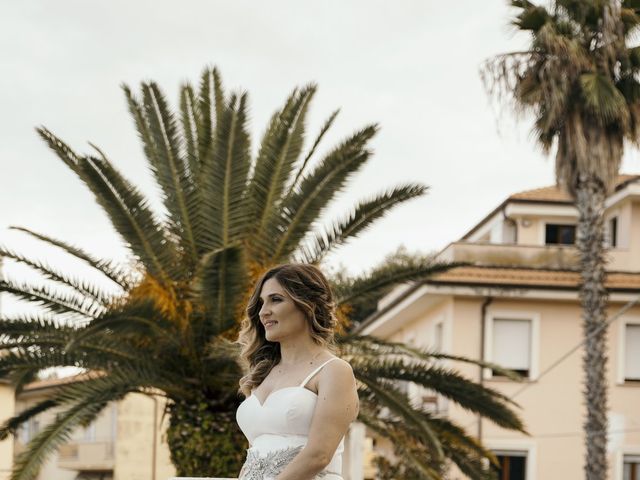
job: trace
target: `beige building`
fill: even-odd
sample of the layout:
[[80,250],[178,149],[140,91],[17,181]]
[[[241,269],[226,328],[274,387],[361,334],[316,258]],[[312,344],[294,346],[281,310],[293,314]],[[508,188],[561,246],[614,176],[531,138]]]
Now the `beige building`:
[[[42,468],[37,480],[166,480],[175,475],[175,470],[171,463],[168,446],[164,440],[168,417],[163,415],[164,404],[160,397],[155,399],[139,394],[130,394],[120,401],[107,406],[90,426],[76,430],[69,442],[61,446]],[[55,396],[55,388],[63,383],[82,380],[84,375],[33,382],[25,387],[17,396],[9,386],[0,383],[0,421],[3,421],[43,400]],[[61,408],[53,408],[28,421],[19,431],[16,438],[0,442],[0,480],[8,480],[13,459],[24,450],[27,443],[39,432],[54,420]],[[371,448],[362,449],[371,442],[365,438],[364,426],[354,423],[345,440],[345,451],[343,455],[343,473],[345,480],[362,480],[371,468],[365,468]]]
[[[175,474],[166,444],[162,441],[163,433],[166,428],[166,419],[162,419],[163,407],[162,400],[139,394],[130,394],[122,400],[107,406],[89,427],[76,429],[69,442],[59,448],[44,465],[37,480],[165,480]],[[82,379],[82,375],[60,379],[36,381],[28,385],[16,396],[8,386],[0,385],[0,418],[3,420],[55,394],[55,388],[62,383]],[[52,421],[61,408],[53,408],[33,418],[22,427],[14,439],[0,443],[0,480],[8,479],[13,458],[25,449],[25,444]]]
[[[10,417],[15,408],[14,391],[7,383],[0,381],[0,423]],[[9,438],[3,441],[0,441],[0,480],[8,480],[11,468],[13,455],[13,439]]]
[[[553,186],[512,195],[468,232],[462,239],[447,246],[440,254],[441,259],[473,262],[473,266],[460,267],[434,277],[423,283],[398,287],[379,302],[378,311],[360,326],[359,332],[473,358],[482,358],[521,372],[528,379],[523,383],[517,383],[477,367],[452,364],[467,376],[512,397],[522,408],[520,413],[531,436],[505,431],[410,384],[408,393],[427,407],[458,422],[495,452],[503,465],[502,478],[506,480],[546,480],[583,478],[582,469],[584,453],[581,348],[561,359],[580,343],[582,336],[578,291],[579,277],[574,244],[577,213],[568,196]],[[640,304],[622,313],[608,328],[609,429],[607,433],[611,480],[640,480]],[[640,176],[620,176],[616,191],[606,201],[606,220],[609,272],[606,284],[610,293],[608,316],[614,316],[626,303],[640,296]],[[466,478],[453,470],[451,479]]]

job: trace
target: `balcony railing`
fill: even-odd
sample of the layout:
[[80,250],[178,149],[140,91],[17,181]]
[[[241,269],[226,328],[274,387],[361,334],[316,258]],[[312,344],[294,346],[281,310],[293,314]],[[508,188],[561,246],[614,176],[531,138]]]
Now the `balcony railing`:
[[[577,250],[574,246],[558,245],[524,245],[454,242],[442,251],[439,258],[443,260],[453,261],[470,262],[476,265],[497,266],[508,266],[528,268],[542,268],[568,270],[578,269],[579,259]],[[632,256],[630,251],[625,249],[609,249],[607,253],[607,269],[614,271],[640,271],[640,254],[637,259]]]
[[100,442],[76,442],[63,445],[59,448],[58,467],[70,470],[99,471],[112,470],[114,467],[114,445],[112,441],[104,441]]

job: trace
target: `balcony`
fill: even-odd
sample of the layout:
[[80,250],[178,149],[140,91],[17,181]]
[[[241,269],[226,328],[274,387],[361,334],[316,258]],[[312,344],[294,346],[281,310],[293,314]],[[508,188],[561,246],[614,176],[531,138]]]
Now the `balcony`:
[[[508,266],[534,268],[570,270],[577,270],[579,265],[578,252],[574,246],[558,245],[523,245],[455,242],[448,245],[439,255],[439,260],[468,262],[481,266]],[[640,270],[640,265],[636,265],[640,259],[632,258],[629,250],[615,249],[607,252],[608,270],[617,271],[635,271]]]
[[110,441],[102,442],[77,442],[64,445],[59,448],[58,467],[65,469],[79,471],[106,471],[113,470],[114,466],[114,443]]

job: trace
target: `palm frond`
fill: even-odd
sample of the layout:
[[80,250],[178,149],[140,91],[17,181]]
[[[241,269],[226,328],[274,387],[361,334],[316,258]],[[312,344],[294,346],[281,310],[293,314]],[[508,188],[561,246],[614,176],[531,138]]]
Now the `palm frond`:
[[317,219],[337,193],[341,191],[348,179],[362,167],[371,155],[371,151],[366,149],[366,144],[376,133],[377,127],[372,125],[356,133],[323,158],[320,164],[301,181],[299,190],[292,192],[283,200],[281,217],[280,223],[274,218],[268,231],[270,241],[277,239],[275,248],[271,247],[266,251],[273,250],[272,260],[277,262],[287,258],[305,236],[311,226]]
[[224,109],[216,125],[215,134],[215,142],[204,162],[200,181],[204,224],[200,230],[203,251],[209,252],[215,249],[227,247],[232,242],[240,240],[249,220],[246,199],[246,191],[250,166],[249,137],[246,127],[247,95],[243,94],[238,98],[234,95]]
[[595,73],[585,73],[580,76],[580,83],[584,100],[589,110],[600,122],[604,126],[614,121],[618,121],[622,123],[627,123],[629,114],[625,98],[612,81],[603,75]]
[[97,389],[86,396],[80,397],[76,403],[62,413],[58,414],[55,420],[44,428],[27,446],[25,450],[17,456],[10,480],[33,480],[48,457],[59,447],[70,440],[71,435],[76,427],[89,424],[96,418],[109,402],[119,400],[136,388],[129,384],[115,385],[110,389]]
[[402,432],[404,423],[395,421],[387,418],[383,419],[374,411],[369,413],[366,408],[361,407],[361,411],[357,419],[366,426],[373,432],[381,437],[389,439],[396,448],[398,463],[420,475],[419,480],[443,480],[442,475],[435,467],[429,455],[418,456],[407,451],[410,449],[404,446],[408,444],[406,437]]
[[72,169],[94,194],[97,201],[106,212],[115,228],[146,267],[160,278],[169,279],[168,270],[175,270],[177,262],[174,245],[164,234],[163,230],[150,209],[147,201],[142,194],[125,179],[119,173],[106,158],[100,159],[93,157],[79,157],[63,142],[42,126],[37,131],[59,157]]
[[197,260],[197,254],[195,234],[193,227],[193,222],[197,205],[190,198],[195,186],[192,182],[185,159],[181,157],[182,138],[179,134],[175,118],[157,84],[151,82],[142,85],[144,111],[149,131],[154,142],[156,155],[149,158],[149,163],[156,180],[161,188],[164,204],[169,214],[169,228],[174,235],[179,238],[188,258],[195,264]]
[[0,427],[0,440],[6,440],[11,435],[15,435],[24,422],[38,415],[39,414],[59,405],[59,401],[57,399],[50,398],[41,401],[33,405],[14,416],[4,421],[4,422]]
[[445,455],[453,461],[460,470],[472,480],[497,480],[496,472],[488,470],[485,466],[485,460],[487,460],[497,467],[499,467],[498,461],[493,452],[483,447],[480,442],[466,433],[464,429],[450,421],[448,418],[432,418],[432,424],[440,436],[443,440],[443,447],[445,450]]
[[105,159],[100,159],[93,157],[86,157],[86,161],[82,165],[86,177],[93,186],[98,201],[107,213],[112,223],[135,255],[145,266],[148,272],[161,279],[168,282],[170,278],[181,278],[182,267],[177,256],[177,249],[173,240],[168,238],[144,196]]
[[249,194],[250,204],[256,224],[252,241],[255,249],[268,252],[274,238],[270,236],[272,222],[279,216],[280,206],[285,189],[289,184],[295,163],[303,147],[305,123],[308,106],[316,90],[315,85],[310,85],[299,90],[295,89],[288,98],[284,107],[273,115],[261,142],[251,182],[251,189]]
[[464,377],[454,370],[436,366],[431,362],[408,361],[404,359],[394,359],[380,358],[376,359],[353,357],[351,361],[357,378],[360,371],[380,379],[408,381],[432,390],[456,403],[466,410],[480,414],[503,428],[518,430],[524,432],[524,427],[521,421],[517,416],[507,405],[517,404],[496,390],[478,384]]
[[302,177],[305,172],[311,158],[314,154],[322,139],[332,125],[340,111],[340,109],[336,109],[325,122],[315,140],[312,146],[306,155],[304,159],[298,169],[296,175],[293,180],[291,189],[294,190],[298,187],[298,182]]
[[209,151],[213,146],[215,138],[214,132],[218,121],[222,118],[225,107],[226,100],[221,77],[217,69],[207,67],[202,72],[200,84],[200,90],[198,98],[198,110],[200,114],[198,125],[199,139],[199,158],[203,160],[209,155]]
[[29,314],[21,314],[13,316],[4,315],[0,316],[0,324],[2,327],[0,331],[0,348],[5,348],[8,343],[26,339],[65,338],[70,334],[77,330],[77,326],[64,323],[52,316],[48,316],[36,313]]
[[417,412],[411,405],[408,397],[397,388],[392,382],[385,381],[377,378],[372,374],[361,370],[357,372],[354,368],[354,374],[357,380],[365,386],[377,400],[381,406],[387,407],[396,415],[415,426],[422,441],[428,443],[435,453],[438,459],[442,459],[444,453],[442,447],[440,440],[424,417]]
[[98,258],[79,248],[68,243],[34,231],[23,227],[11,226],[10,229],[22,232],[32,236],[37,239],[61,249],[71,255],[83,261],[98,271],[125,290],[129,289],[134,284],[129,274],[124,271],[112,261]]
[[90,297],[98,303],[104,306],[112,300],[113,296],[103,291],[98,287],[81,280],[69,277],[43,262],[29,259],[5,247],[0,246],[0,257],[9,258],[23,264],[28,266],[42,274],[46,278],[71,288],[80,295],[85,295]]
[[35,286],[24,283],[17,283],[11,280],[0,280],[0,292],[5,292],[23,300],[36,304],[45,311],[63,315],[82,319],[93,318],[103,312],[105,307],[98,303],[96,303],[94,299],[71,292],[64,292],[56,291],[46,285],[40,286]]
[[357,332],[337,337],[337,342],[346,358],[358,357],[363,358],[368,357],[374,359],[383,356],[389,356],[395,358],[399,356],[414,360],[429,362],[434,362],[440,360],[447,360],[476,365],[483,368],[491,369],[501,376],[505,376],[514,381],[521,381],[523,377],[512,371],[504,368],[494,363],[472,358],[448,354],[423,348],[415,347],[399,342],[395,342],[368,335],[362,335]]
[[214,329],[209,334],[221,334],[237,322],[236,313],[237,315],[238,302],[244,292],[246,277],[246,269],[242,249],[236,245],[227,248],[214,251],[203,257],[194,281],[194,292],[198,299],[205,308],[207,321]]
[[184,153],[186,157],[189,169],[189,175],[192,179],[197,180],[199,176],[201,162],[200,153],[200,132],[202,120],[201,115],[195,93],[192,86],[188,83],[182,86],[180,94],[180,116],[182,129],[184,137]]
[[[124,335],[113,335],[113,331],[103,332],[105,331],[95,332],[83,340],[76,337],[85,331],[83,327],[76,325],[67,325],[53,318],[40,315],[30,315],[6,316],[0,317],[0,324],[2,328],[0,335],[0,350],[26,351],[57,352],[64,354],[68,348],[70,342],[73,342],[73,347],[79,355],[97,355],[103,359],[109,357],[118,361],[135,361],[140,359],[140,342],[132,341]],[[36,368],[40,368],[36,362]]]
[[81,328],[74,330],[65,347],[65,351],[71,351],[77,346],[82,347],[84,342],[91,339],[100,338],[99,334],[106,333],[122,338],[126,338],[131,335],[135,338],[156,341],[154,348],[164,348],[168,345],[180,346],[180,331],[175,323],[165,319],[163,314],[156,308],[152,298],[145,301],[135,301],[129,302],[122,307],[111,309]]
[[438,261],[432,258],[420,259],[405,262],[392,262],[363,275],[353,278],[349,284],[337,285],[335,291],[337,304],[347,304],[355,298],[361,297],[375,296],[395,286],[408,282],[418,282],[439,273],[447,271],[453,268],[466,265],[460,262],[446,262]]
[[324,256],[335,248],[344,244],[350,239],[355,237],[376,221],[381,218],[395,206],[422,195],[427,191],[427,187],[415,184],[411,184],[396,187],[377,196],[359,203],[350,214],[343,219],[335,223],[328,229],[316,232],[310,244],[299,247],[303,261],[307,263],[318,264]]

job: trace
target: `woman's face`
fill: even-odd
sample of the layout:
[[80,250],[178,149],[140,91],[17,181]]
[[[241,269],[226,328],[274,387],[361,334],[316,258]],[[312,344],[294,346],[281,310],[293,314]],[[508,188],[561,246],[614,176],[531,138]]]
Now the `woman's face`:
[[273,277],[264,282],[260,295],[262,301],[262,305],[259,314],[260,321],[265,329],[265,336],[268,341],[275,342],[279,342],[283,339],[308,334],[308,323],[303,311],[299,309],[292,299],[285,291],[277,280]]

